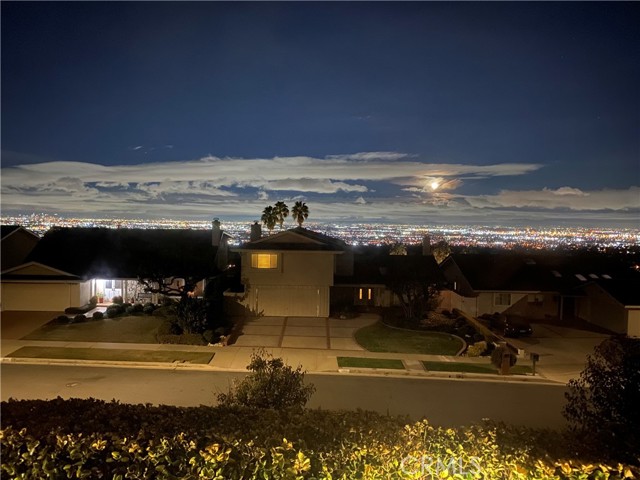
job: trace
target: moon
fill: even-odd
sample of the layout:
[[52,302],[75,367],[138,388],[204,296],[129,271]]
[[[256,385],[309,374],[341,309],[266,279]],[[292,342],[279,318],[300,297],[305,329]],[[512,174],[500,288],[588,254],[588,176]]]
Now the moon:
[[439,182],[436,181],[432,181],[430,185],[432,190],[436,190],[439,186]]

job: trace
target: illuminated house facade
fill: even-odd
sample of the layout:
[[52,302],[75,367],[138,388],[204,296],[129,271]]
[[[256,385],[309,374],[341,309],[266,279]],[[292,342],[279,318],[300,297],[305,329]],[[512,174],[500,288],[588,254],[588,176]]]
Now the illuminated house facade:
[[330,290],[334,283],[334,274],[338,271],[348,271],[349,267],[350,250],[345,242],[299,227],[262,238],[260,225],[253,225],[252,230],[252,240],[238,248],[231,250],[241,254],[241,281],[244,287],[243,304],[251,313],[273,316],[327,317],[330,312]]
[[204,287],[203,281],[217,274],[227,266],[227,237],[214,222],[212,230],[115,229],[97,228],[53,228],[44,235],[20,264],[3,270],[0,287],[2,294],[2,310],[50,311],[54,312],[87,304],[93,295],[104,303],[109,303],[115,296],[122,296],[124,300],[144,301],[157,300],[144,292],[138,281],[139,277],[149,278],[162,277],[180,285],[184,278],[198,278],[200,290]]

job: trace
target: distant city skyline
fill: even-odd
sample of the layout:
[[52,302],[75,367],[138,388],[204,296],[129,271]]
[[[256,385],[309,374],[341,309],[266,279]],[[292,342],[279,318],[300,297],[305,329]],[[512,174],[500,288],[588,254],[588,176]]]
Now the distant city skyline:
[[312,221],[435,224],[637,227],[640,222],[640,41],[640,5],[627,2],[2,2],[2,138],[1,207],[3,215],[38,212],[92,218],[149,218],[258,220],[264,207],[279,201],[306,201]]

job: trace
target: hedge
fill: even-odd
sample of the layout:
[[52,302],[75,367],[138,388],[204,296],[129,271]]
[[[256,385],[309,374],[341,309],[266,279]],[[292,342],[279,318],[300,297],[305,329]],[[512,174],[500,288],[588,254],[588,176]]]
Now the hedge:
[[213,407],[188,408],[110,403],[93,400],[57,400],[50,401],[2,402],[2,474],[8,478],[38,478],[241,479],[373,479],[444,478],[444,472],[463,478],[510,479],[628,479],[634,470],[628,466],[576,460],[567,453],[560,434],[488,424],[455,429],[435,427],[424,421],[408,423],[404,419],[367,412],[338,412],[314,410],[299,412]]

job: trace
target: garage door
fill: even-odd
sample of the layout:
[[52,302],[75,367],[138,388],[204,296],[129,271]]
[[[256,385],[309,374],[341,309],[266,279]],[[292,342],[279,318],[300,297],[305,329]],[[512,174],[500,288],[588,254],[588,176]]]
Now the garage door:
[[2,310],[35,311],[61,311],[70,306],[70,289],[72,286],[68,284],[46,284],[14,283],[3,282],[1,285],[1,294]]
[[253,289],[255,303],[257,312],[261,312],[266,316],[300,316],[321,317],[328,316],[329,308],[329,298],[328,287],[292,286],[255,286]]

